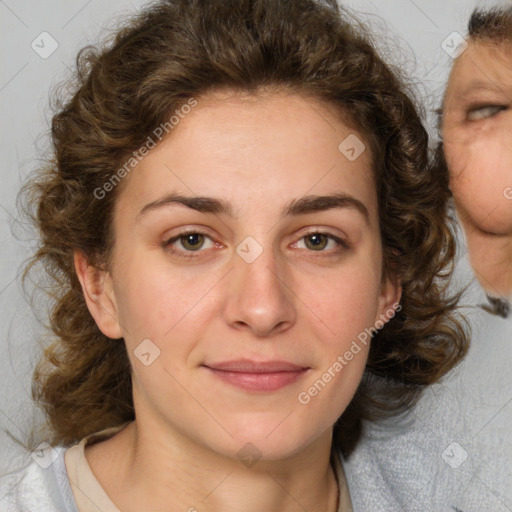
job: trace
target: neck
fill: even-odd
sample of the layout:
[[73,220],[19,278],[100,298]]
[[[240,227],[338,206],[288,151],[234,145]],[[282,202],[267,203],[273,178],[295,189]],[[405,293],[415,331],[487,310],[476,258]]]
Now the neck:
[[497,297],[510,298],[512,294],[512,234],[502,235],[497,235],[485,232],[463,219],[462,223],[465,233],[469,254],[470,261],[476,276],[483,289],[490,295]]
[[335,476],[330,464],[330,451],[332,439],[332,431],[327,432],[303,450],[283,460],[273,461],[260,460],[249,468],[236,458],[224,457],[183,437],[178,433],[157,428],[153,425],[136,420],[115,436],[105,441],[86,448],[86,457],[94,474],[117,507],[123,511],[142,510],[180,510],[190,512],[233,512],[241,510],[248,512],[266,511],[273,512],[296,512],[306,510],[313,512],[337,511],[338,488]]

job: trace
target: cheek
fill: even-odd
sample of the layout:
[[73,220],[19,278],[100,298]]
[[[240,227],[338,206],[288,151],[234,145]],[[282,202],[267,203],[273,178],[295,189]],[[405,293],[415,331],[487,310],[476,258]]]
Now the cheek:
[[119,275],[129,276],[121,282],[116,293],[119,317],[126,335],[125,340],[130,345],[136,345],[146,338],[161,342],[185,325],[192,330],[197,323],[191,322],[197,315],[208,316],[209,299],[208,292],[221,278],[216,272],[204,274],[199,278],[192,272],[185,272],[178,267],[174,267],[160,257],[154,258],[149,255],[142,259],[135,254],[131,260],[122,264]]
[[326,356],[323,364],[298,392],[296,401],[300,404],[298,410],[310,417],[316,417],[327,428],[335,423],[351,401],[360,383],[366,365],[371,339],[371,331],[362,329],[356,336],[357,329],[353,331],[354,336],[350,337],[337,335],[336,343],[326,348]]
[[359,334],[374,324],[379,306],[380,278],[380,262],[371,260],[361,255],[353,255],[354,263],[329,274],[316,279],[306,279],[302,276],[297,276],[296,283],[296,292],[302,303],[311,307],[309,312],[299,304],[299,312],[303,309],[303,319],[309,322],[311,331],[316,333],[318,339],[323,339],[330,358],[335,354],[342,353]]
[[512,146],[507,145],[503,137],[483,137],[464,144],[459,142],[446,143],[445,148],[447,162],[450,170],[450,187],[454,196],[456,204],[470,220],[472,224],[482,230],[498,234],[508,234],[512,229]]

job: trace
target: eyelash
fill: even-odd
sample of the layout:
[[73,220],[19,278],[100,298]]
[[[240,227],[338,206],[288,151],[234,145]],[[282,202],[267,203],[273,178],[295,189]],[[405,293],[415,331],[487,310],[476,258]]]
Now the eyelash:
[[[203,235],[213,241],[210,236],[203,232],[195,230],[191,230],[182,232],[162,243],[163,248],[174,256],[183,259],[190,260],[199,257],[197,253],[204,252],[204,250],[199,249],[195,251],[180,250],[173,247],[173,244],[186,235],[193,234]],[[350,245],[344,240],[328,232],[321,231],[315,230],[317,231],[311,231],[301,236],[298,240],[299,241],[311,235],[325,235],[328,239],[337,243],[339,247],[335,251],[336,255],[345,250],[350,249]],[[316,252],[325,253],[328,251],[322,250],[317,251],[309,250],[307,251],[312,253]],[[324,257],[334,256],[333,253],[328,252]]]

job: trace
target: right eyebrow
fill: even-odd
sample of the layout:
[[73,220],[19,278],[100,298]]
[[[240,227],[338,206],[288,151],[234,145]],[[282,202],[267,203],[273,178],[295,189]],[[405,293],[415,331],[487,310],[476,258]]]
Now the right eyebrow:
[[174,204],[180,204],[200,212],[203,213],[207,213],[218,214],[223,213],[233,217],[233,212],[230,204],[220,199],[207,197],[192,197],[173,194],[170,194],[164,197],[146,204],[141,210],[137,216],[137,220],[151,211],[162,207]]

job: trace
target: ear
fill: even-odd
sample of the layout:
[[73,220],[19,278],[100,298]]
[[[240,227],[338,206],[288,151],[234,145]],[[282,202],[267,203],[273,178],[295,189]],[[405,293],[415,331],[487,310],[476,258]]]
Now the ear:
[[81,285],[85,300],[89,310],[99,328],[105,336],[114,339],[118,339],[123,337],[122,330],[118,320],[118,311],[117,304],[113,288],[112,278],[108,272],[90,264],[84,253],[80,251],[75,251],[74,256],[74,264],[76,273]]
[[388,273],[388,275],[382,280],[381,285],[378,310],[375,322],[379,321],[384,324],[388,322],[401,308],[400,301],[402,293],[402,288],[398,276],[392,273]]

